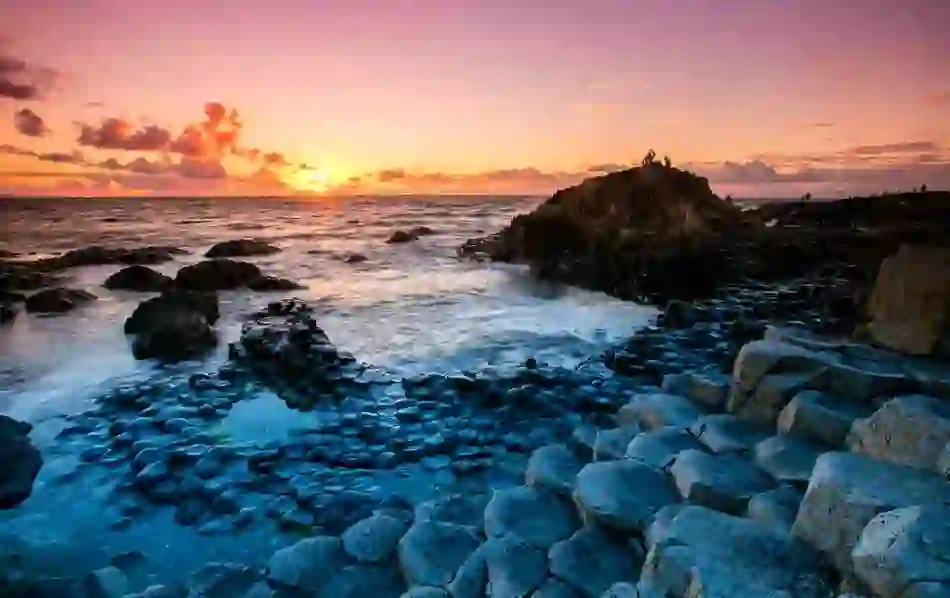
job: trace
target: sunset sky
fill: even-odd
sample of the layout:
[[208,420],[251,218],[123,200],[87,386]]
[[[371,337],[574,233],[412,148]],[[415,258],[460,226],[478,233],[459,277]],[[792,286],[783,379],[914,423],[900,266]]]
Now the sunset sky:
[[26,0],[0,3],[0,193],[91,195],[263,195],[439,192],[544,194],[597,173],[636,163],[649,148],[709,177],[717,193],[745,196],[858,193],[917,186],[950,187],[950,2],[937,0],[341,0],[161,0]]

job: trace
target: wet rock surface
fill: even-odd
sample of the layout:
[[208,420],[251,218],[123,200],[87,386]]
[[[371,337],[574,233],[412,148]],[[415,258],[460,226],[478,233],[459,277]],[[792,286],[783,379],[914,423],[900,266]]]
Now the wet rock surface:
[[18,421],[4,415],[0,415],[0,461],[3,465],[0,469],[0,509],[10,509],[20,504],[30,496],[34,482],[43,463],[42,457],[27,436],[32,428],[30,424]]
[[243,257],[263,255],[269,255],[280,252],[280,248],[263,241],[252,239],[237,239],[235,240],[223,241],[212,246],[204,255],[209,258],[220,258]]
[[124,329],[126,334],[133,335],[132,351],[137,359],[156,358],[163,361],[173,362],[201,356],[217,346],[217,336],[212,326],[219,318],[218,299],[213,293],[172,290],[140,303],[125,323]]
[[30,313],[42,313],[51,314],[68,312],[97,299],[95,295],[85,290],[69,288],[54,288],[40,291],[28,297],[25,302],[25,310]]
[[[870,428],[899,461],[919,466],[895,465],[884,452],[814,454],[834,448],[849,450],[848,433],[895,398],[919,393],[942,402],[943,370],[912,365],[891,354],[870,354],[855,343],[821,340],[829,320],[802,297],[840,280],[832,276],[778,288],[733,288],[721,297],[688,305],[673,329],[661,323],[573,371],[533,363],[510,373],[484,372],[396,379],[357,361],[331,344],[311,306],[292,300],[275,302],[251,316],[221,371],[125,385],[105,394],[89,412],[70,418],[59,439],[81,455],[80,471],[114,470],[120,480],[113,491],[116,526],[129,525],[139,516],[161,513],[197,533],[227,538],[262,530],[284,539],[269,567],[243,569],[236,563],[213,579],[234,578],[235,596],[271,597],[306,586],[308,595],[485,596],[487,591],[516,596],[684,596],[699,586],[711,596],[828,595],[840,578],[874,581],[854,564],[856,546],[878,559],[880,533],[863,534],[871,520],[883,513],[946,501],[945,448],[917,450],[939,444],[939,420],[928,421],[908,443],[895,442],[885,410]],[[251,443],[227,440],[218,427],[246,400],[255,400],[269,387],[300,414],[301,426],[280,439]],[[428,477],[438,490],[421,503],[403,498],[392,479]],[[765,321],[796,322],[796,332],[766,330]],[[940,586],[910,571],[920,592]],[[755,341],[740,368],[733,367],[743,345]],[[916,515],[898,519],[913,538]],[[901,552],[891,558],[895,571],[904,567]],[[144,593],[145,586],[135,582],[128,593]],[[212,311],[192,305],[207,320]]]
[[126,267],[109,276],[102,285],[106,288],[112,290],[122,290],[140,292],[161,292],[169,288],[173,283],[173,279],[146,266],[140,265]]

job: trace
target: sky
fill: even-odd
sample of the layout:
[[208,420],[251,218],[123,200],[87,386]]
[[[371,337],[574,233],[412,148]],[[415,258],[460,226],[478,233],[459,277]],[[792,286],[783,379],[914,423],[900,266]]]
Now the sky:
[[637,164],[648,149],[710,179],[716,193],[746,198],[857,194],[916,187],[950,188],[950,3],[937,0],[648,0],[165,0],[156,3],[119,0],[33,0],[0,3],[0,193],[75,195],[304,195],[385,193],[507,193],[543,195],[588,177]]

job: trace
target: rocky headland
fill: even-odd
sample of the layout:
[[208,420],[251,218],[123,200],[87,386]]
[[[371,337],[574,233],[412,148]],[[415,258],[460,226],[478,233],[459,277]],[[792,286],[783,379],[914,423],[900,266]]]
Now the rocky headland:
[[[277,598],[287,596],[413,598],[760,598],[928,598],[950,595],[950,373],[946,350],[950,336],[950,252],[940,246],[950,219],[939,220],[950,194],[921,194],[827,204],[799,202],[744,211],[713,194],[704,178],[649,159],[639,168],[607,175],[563,191],[497,234],[465,244],[461,254],[530,264],[538,275],[660,305],[661,317],[627,341],[569,371],[529,360],[515,372],[485,371],[393,379],[335,346],[309,305],[299,300],[275,301],[248,319],[221,370],[185,377],[125,385],[100,397],[93,409],[71,418],[57,441],[79,452],[84,467],[119,471],[110,519],[120,529],[143,513],[168,508],[177,524],[224,536],[266,526],[292,539],[262,562],[198,564],[186,582],[150,586],[115,562],[81,577],[51,581],[7,573],[9,595],[201,598]],[[266,445],[227,441],[217,427],[250,391],[270,388],[291,408],[321,417]],[[149,322],[202,320],[209,330],[218,316],[214,289],[176,286],[143,304],[126,326],[149,339]],[[421,502],[409,502],[376,481],[392,471],[402,476],[433,475],[441,490]],[[178,345],[155,334],[157,347]],[[211,341],[199,333],[196,348]]]

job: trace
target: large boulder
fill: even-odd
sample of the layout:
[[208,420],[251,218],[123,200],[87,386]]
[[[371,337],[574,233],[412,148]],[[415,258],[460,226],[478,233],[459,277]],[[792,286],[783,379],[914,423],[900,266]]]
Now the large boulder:
[[398,543],[398,558],[405,579],[410,586],[419,585],[445,588],[451,583],[459,569],[478,546],[478,539],[470,530],[462,526],[435,521],[415,522]]
[[173,282],[172,278],[158,272],[146,266],[140,265],[133,265],[122,269],[108,277],[102,286],[111,290],[124,290],[140,292],[161,292],[169,288]]
[[935,398],[923,395],[907,395],[891,399],[867,419],[855,421],[847,441],[851,451],[895,463],[939,471],[938,465],[945,447],[950,443],[950,404]]
[[27,436],[32,428],[30,424],[18,421],[4,415],[0,415],[0,473],[0,509],[10,509],[20,504],[30,496],[34,482],[44,461],[39,452],[33,445]]
[[683,498],[692,503],[701,505],[732,514],[738,515],[744,512],[750,497],[773,488],[775,484],[771,478],[745,458],[730,454],[712,455],[699,450],[688,450],[679,454],[670,471]]
[[352,355],[337,350],[317,323],[311,307],[296,298],[271,303],[244,323],[239,341],[230,345],[230,357],[248,367],[258,375],[279,390],[283,388],[293,388],[304,391],[292,397],[288,394],[284,399],[302,401],[294,407],[305,408],[313,406],[304,402],[325,391],[331,391],[342,382],[355,376],[360,367]]
[[348,554],[360,562],[369,563],[382,563],[395,556],[398,543],[403,534],[407,531],[408,525],[400,519],[384,514],[378,514],[362,520],[353,525],[344,532],[342,536],[343,545]]
[[728,404],[729,411],[746,420],[763,425],[773,425],[782,410],[798,392],[809,388],[816,383],[827,370],[829,364],[837,361],[837,357],[830,353],[813,351],[792,344],[763,340],[751,342],[743,346],[734,362],[732,386]]
[[903,245],[896,254],[884,260],[880,268],[869,303],[870,322],[868,328],[873,340],[887,347],[912,354],[950,353],[950,248],[945,248]]
[[206,252],[205,256],[209,258],[220,258],[241,257],[273,254],[281,251],[281,249],[266,242],[252,239],[238,239],[221,242],[214,245]]
[[881,513],[868,523],[851,555],[856,576],[880,598],[894,598],[940,596],[950,596],[950,524],[950,505],[935,506],[914,506]]
[[514,536],[491,537],[481,548],[484,554],[488,574],[487,595],[500,598],[524,598],[547,579],[548,567],[546,552],[528,544]]
[[626,457],[643,463],[659,470],[666,470],[672,465],[678,455],[684,451],[703,448],[702,446],[690,432],[676,427],[664,427],[640,434],[630,442],[625,452]]
[[178,272],[175,278],[175,284],[184,290],[201,291],[232,290],[245,287],[250,283],[261,278],[262,274],[259,268],[254,264],[247,262],[222,258],[207,260],[183,267]]
[[621,426],[627,426],[636,425],[645,430],[650,430],[670,426],[687,429],[705,413],[685,397],[660,393],[634,395],[632,399],[617,412],[616,419]]
[[320,536],[299,541],[295,544],[277,551],[271,558],[267,567],[267,579],[271,586],[293,592],[314,594],[319,591],[341,570],[350,562],[338,537]]
[[673,598],[756,598],[785,596],[799,598],[825,598],[831,594],[830,587],[820,574],[821,564],[816,552],[788,535],[757,522],[728,515],[700,507],[688,506],[677,513],[652,540],[640,580],[641,596],[661,596]]
[[562,444],[555,444],[542,447],[535,450],[529,459],[525,474],[525,481],[528,486],[549,491],[565,496],[570,496],[572,491],[575,477],[585,463],[566,446]]
[[652,522],[658,511],[668,505],[680,502],[680,498],[668,475],[631,459],[592,463],[585,466],[577,476],[574,493],[574,498],[587,522],[597,522],[607,527],[629,532],[642,533]]
[[820,443],[837,448],[843,446],[855,421],[871,414],[874,410],[870,406],[850,402],[816,390],[806,390],[795,395],[779,414],[777,425],[779,431],[784,434]]
[[556,494],[529,487],[517,487],[496,491],[485,510],[484,517],[485,532],[488,537],[515,536],[529,545],[545,550],[555,543],[570,536],[578,526],[576,514],[570,503]]
[[25,305],[26,311],[30,313],[65,313],[96,299],[95,295],[84,290],[67,288],[53,288],[40,291],[27,298]]
[[644,556],[642,549],[625,539],[612,536],[595,524],[584,527],[569,538],[554,545],[549,551],[550,567],[553,574],[578,590],[584,598],[598,598],[614,584],[623,581],[636,581]]
[[135,335],[132,345],[133,354],[139,359],[155,358],[163,361],[174,362],[199,357],[214,348],[217,343],[217,336],[212,326],[219,316],[217,297],[213,294],[172,290],[142,302],[125,322],[125,333]]
[[792,533],[806,540],[828,556],[841,571],[849,572],[851,564],[851,554],[865,526],[877,515],[886,511],[916,505],[950,503],[950,485],[943,478],[932,472],[875,460],[865,456],[848,453],[826,453],[817,460],[812,476],[792,529]]

